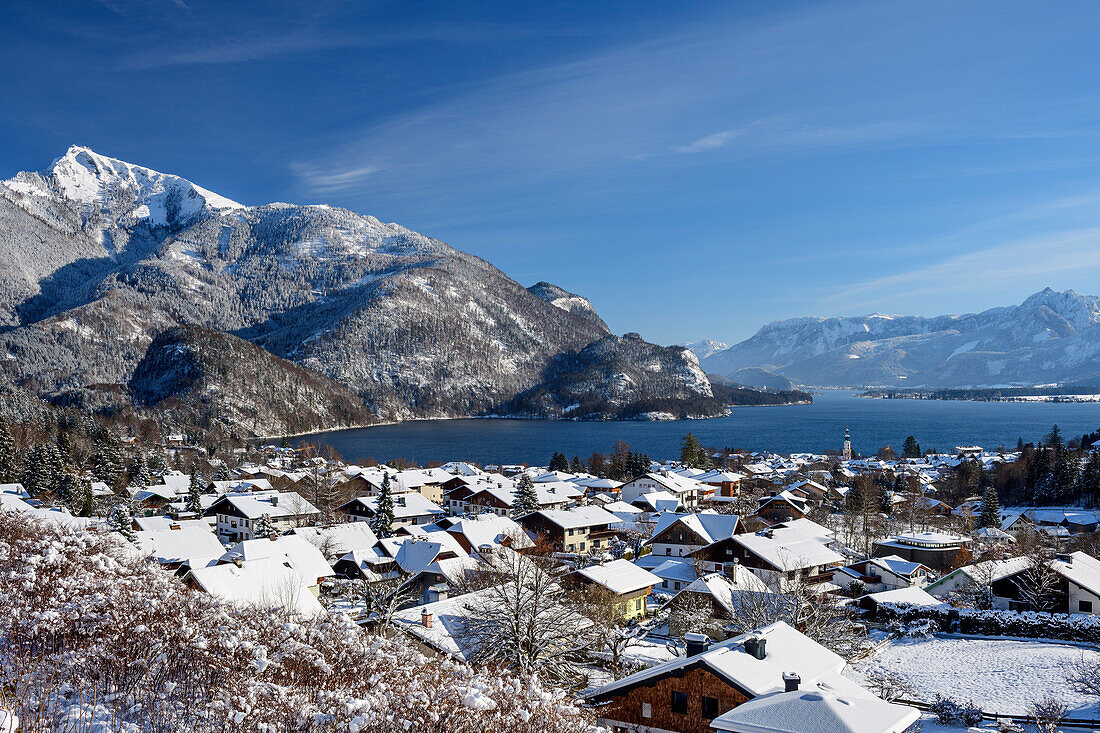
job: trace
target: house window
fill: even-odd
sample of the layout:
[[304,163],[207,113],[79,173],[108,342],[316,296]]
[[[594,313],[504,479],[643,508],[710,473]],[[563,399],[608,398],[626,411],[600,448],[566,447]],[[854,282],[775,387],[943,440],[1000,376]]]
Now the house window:
[[671,696],[671,712],[682,714],[686,714],[688,705],[686,693],[678,691],[672,691]]
[[637,599],[636,598],[635,606],[635,610],[641,610],[642,606],[642,599],[641,598]]
[[676,590],[680,590],[681,588],[681,583],[677,581],[675,582],[674,583],[674,589]]
[[574,530],[573,529],[569,529],[568,531],[568,535],[571,536],[575,535],[574,534]]
[[708,720],[717,717],[718,713],[718,700],[715,698],[703,696],[701,703],[701,713],[703,718]]
[[666,547],[665,550],[665,554],[667,555],[671,555],[671,547]]
[[569,544],[567,547],[567,552],[574,552],[575,548],[575,544]]
[[1080,600],[1078,606],[1079,604],[1079,612],[1086,613],[1092,613],[1092,601]]
[[643,718],[651,718],[652,714],[651,703],[645,702],[642,704],[642,708],[641,713]]
[[585,550],[585,542],[581,542],[580,545],[580,550],[583,551]]

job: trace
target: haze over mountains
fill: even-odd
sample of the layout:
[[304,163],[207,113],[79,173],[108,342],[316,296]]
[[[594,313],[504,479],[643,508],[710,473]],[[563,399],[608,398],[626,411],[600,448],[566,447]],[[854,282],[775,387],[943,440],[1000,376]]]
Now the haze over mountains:
[[[639,396],[714,401],[710,386],[694,355],[682,347],[662,348],[638,339],[616,339],[586,299],[545,282],[525,289],[487,262],[401,226],[338,208],[281,204],[244,206],[181,178],[113,159],[76,145],[42,173],[21,173],[0,184],[0,360],[5,378],[53,402],[103,409],[129,404],[187,412],[264,434],[338,427],[382,419],[489,414],[532,389],[556,409],[576,404],[572,394],[558,396],[546,379],[589,385],[613,414]],[[565,358],[584,351],[580,362]]]
[[1100,386],[1100,298],[1048,288],[1029,297],[1020,305],[994,308],[975,314],[929,317],[874,315],[855,317],[789,319],[771,323],[746,340],[702,359],[704,370],[755,385],[744,370],[756,370],[781,375],[802,385],[829,386],[970,387],[1077,383]]

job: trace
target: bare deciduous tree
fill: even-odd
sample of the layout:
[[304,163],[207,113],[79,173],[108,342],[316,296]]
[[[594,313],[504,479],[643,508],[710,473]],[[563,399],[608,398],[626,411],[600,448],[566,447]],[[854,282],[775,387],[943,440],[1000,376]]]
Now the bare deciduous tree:
[[1050,611],[1053,607],[1060,591],[1061,577],[1054,569],[1050,552],[1040,547],[1028,555],[1028,565],[1014,581],[1021,600],[1028,605],[1030,610],[1039,612]]

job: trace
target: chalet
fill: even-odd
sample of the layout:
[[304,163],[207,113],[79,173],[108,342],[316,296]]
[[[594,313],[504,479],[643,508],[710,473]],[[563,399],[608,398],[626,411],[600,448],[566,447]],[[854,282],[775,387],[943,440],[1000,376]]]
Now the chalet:
[[638,559],[635,564],[648,569],[662,581],[657,588],[661,593],[677,593],[688,586],[697,579],[698,574],[695,562],[690,558],[677,557],[667,558],[650,554]]
[[603,588],[611,594],[617,610],[621,612],[624,619],[633,619],[644,618],[646,614],[646,600],[655,585],[660,582],[660,578],[626,560],[618,559],[603,564],[591,565],[568,574],[563,581],[563,585],[572,585],[577,587],[596,586]]
[[1030,561],[1022,568],[991,583],[994,606],[1019,611],[1037,610],[1058,613],[1100,615],[1100,561],[1083,552],[1056,555],[1050,562],[1050,568],[1059,578],[1048,608],[1034,609],[1023,598],[1020,586],[1027,582],[1022,576],[1030,569]]
[[878,558],[870,558],[836,570],[833,575],[833,583],[842,588],[846,588],[855,583],[862,583],[866,592],[872,593],[909,587],[923,587],[931,574],[930,568],[919,563],[910,562],[894,555]]
[[652,536],[647,542],[654,557],[684,556],[721,540],[731,537],[740,530],[740,518],[735,515],[726,515],[708,512],[689,514],[665,514],[659,517]]
[[545,538],[556,551],[567,553],[586,553],[594,551],[606,550],[615,534],[617,526],[623,524],[619,518],[603,509],[593,506],[587,506],[566,510],[558,509],[537,511],[524,516],[519,520],[525,529],[541,538]]
[[272,491],[240,494],[228,494],[217,499],[204,511],[204,515],[217,517],[216,531],[219,537],[226,541],[234,542],[254,539],[262,518],[267,517],[277,533],[296,527],[314,523],[320,519],[320,512],[297,493]]
[[[445,515],[445,511],[435,503],[414,492],[392,494],[394,520],[391,528],[398,528],[431,524]],[[358,497],[335,508],[335,513],[347,522],[369,522],[377,516],[378,508],[378,497]]]
[[738,534],[695,552],[691,555],[707,569],[722,572],[731,564],[742,564],[771,587],[780,587],[787,581],[799,580],[810,585],[831,582],[833,570],[842,565],[843,557],[823,543],[795,528],[779,524],[754,533]]
[[874,544],[872,555],[876,557],[898,556],[905,560],[921,564],[935,571],[941,571],[953,567],[961,556],[960,553],[972,542],[969,538],[949,534],[926,531],[905,533],[891,536],[884,540]]
[[454,535],[459,544],[468,554],[483,548],[508,547],[518,550],[528,549],[534,544],[521,526],[510,517],[502,517],[492,513],[487,513],[459,520],[450,525],[446,531]]
[[[690,649],[688,656],[678,657],[615,681],[589,694],[586,699],[597,709],[598,724],[618,733],[651,733],[670,731],[685,733],[711,733],[717,721],[729,719],[725,715],[752,701],[796,690],[822,695],[831,694],[847,698],[874,699],[870,693],[843,676],[845,660],[782,622],[777,622],[757,631],[706,647]],[[819,731],[832,730],[811,725],[798,731]],[[882,728],[878,733],[894,729]]]
[[290,530],[289,535],[300,537],[319,549],[328,560],[332,561],[356,550],[367,550],[374,546],[379,540],[366,522],[340,524],[324,527],[300,527]]
[[806,499],[789,491],[783,491],[772,496],[762,499],[755,515],[769,523],[785,522],[805,518],[808,511],[808,504]]
[[768,603],[774,596],[762,580],[742,566],[732,565],[724,573],[715,572],[704,575],[688,584],[674,596],[667,606],[674,607],[690,598],[703,598],[710,606],[710,618],[707,626],[708,630],[714,630],[723,638],[728,635],[719,631],[731,620],[737,616],[742,602],[747,599],[753,604],[759,602]]
[[736,472],[715,470],[696,476],[695,481],[712,488],[708,497],[709,501],[718,503],[731,501],[741,495],[741,482],[744,478],[744,475]]
[[[926,586],[925,590],[938,599],[946,599],[952,594],[966,591],[972,588],[989,585],[1006,577],[1013,576],[1028,567],[1030,560],[1026,557],[1015,557],[1004,560],[991,560],[964,566],[950,572]],[[1008,600],[993,598],[994,608],[1008,609]]]
[[[624,484],[620,490],[621,499],[628,503],[633,503],[643,495],[656,492],[667,492],[677,497],[682,505],[690,510],[698,507],[700,500],[700,482],[674,474],[648,473]],[[711,494],[709,486],[707,492]]]

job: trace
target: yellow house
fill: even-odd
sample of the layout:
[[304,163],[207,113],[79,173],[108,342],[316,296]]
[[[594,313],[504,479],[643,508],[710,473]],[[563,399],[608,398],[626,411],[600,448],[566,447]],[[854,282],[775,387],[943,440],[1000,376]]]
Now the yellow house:
[[620,559],[597,565],[593,565],[575,571],[571,574],[576,582],[583,584],[597,585],[606,589],[615,596],[617,606],[621,606],[624,619],[643,618],[646,613],[646,599],[653,587],[661,582],[660,578],[652,573],[624,559]]

